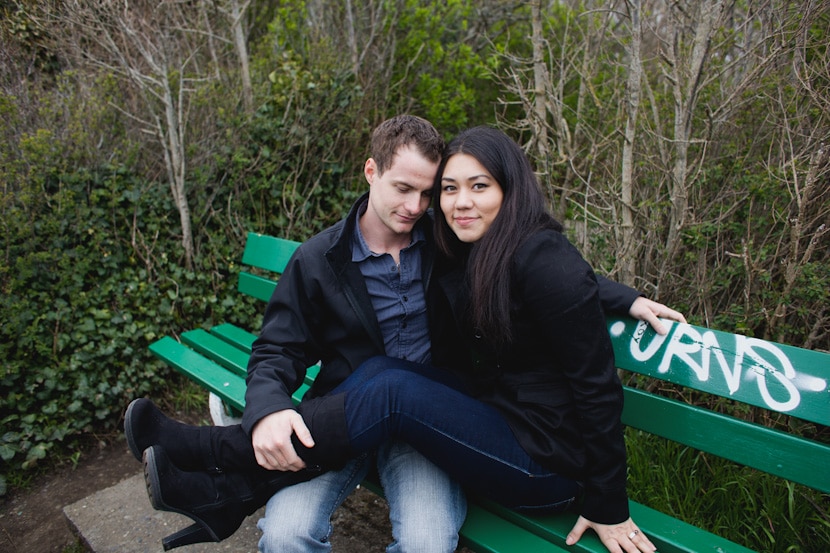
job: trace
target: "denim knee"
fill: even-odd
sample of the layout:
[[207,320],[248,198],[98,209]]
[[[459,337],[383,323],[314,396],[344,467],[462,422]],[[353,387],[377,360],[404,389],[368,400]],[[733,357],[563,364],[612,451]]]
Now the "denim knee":
[[330,516],[324,509],[308,508],[301,503],[304,495],[303,484],[280,491],[267,503],[265,516],[257,524],[262,534],[259,543],[259,549],[262,553],[315,552],[323,553],[332,550],[328,540],[331,533]]
[[395,537],[395,541],[387,547],[387,553],[450,553],[455,552],[458,544],[458,528],[447,519],[440,519],[436,517],[431,520],[424,520],[429,526],[416,527],[409,525],[402,526],[400,531]]
[[330,536],[332,531],[331,518],[335,510],[355,488],[365,476],[368,470],[368,460],[364,456],[350,462],[340,471],[326,473],[315,479],[283,489],[272,497],[267,503],[264,517],[259,520],[257,525],[262,533],[259,543],[259,550],[263,553],[326,553],[331,551]]
[[458,534],[466,516],[466,500],[460,485],[410,446],[402,442],[394,441],[384,444],[378,451],[378,469],[389,506],[394,541],[387,549],[387,553],[451,553],[457,548]]

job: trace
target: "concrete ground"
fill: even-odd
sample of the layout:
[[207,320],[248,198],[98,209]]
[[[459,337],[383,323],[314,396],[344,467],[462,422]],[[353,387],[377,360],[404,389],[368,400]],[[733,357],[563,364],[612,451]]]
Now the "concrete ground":
[[[180,514],[154,511],[148,502],[142,472],[65,507],[63,511],[70,526],[89,550],[95,553],[153,553],[162,551],[161,538],[192,523]],[[386,502],[368,490],[358,489],[336,513],[332,541],[333,549],[341,553],[358,553],[383,552],[391,537]],[[257,512],[246,519],[239,531],[224,542],[186,546],[175,550],[181,553],[217,553],[221,552],[256,553],[259,534],[255,524],[263,513]]]

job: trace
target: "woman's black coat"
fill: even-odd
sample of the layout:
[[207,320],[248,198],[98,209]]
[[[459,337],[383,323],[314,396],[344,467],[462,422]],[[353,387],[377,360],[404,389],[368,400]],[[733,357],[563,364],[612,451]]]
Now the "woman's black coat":
[[[593,270],[561,233],[545,229],[530,237],[519,247],[512,262],[511,290],[512,343],[497,350],[466,323],[468,295],[461,269],[440,269],[444,274],[437,276],[441,293],[431,295],[434,310],[449,314],[432,320],[445,326],[433,335],[433,362],[462,374],[476,397],[496,407],[504,414],[523,448],[535,459],[555,472],[575,478],[584,483],[585,491],[581,512],[587,519],[601,523],[618,523],[628,518],[625,447],[620,419],[623,397],[601,303],[610,311],[626,312],[638,294],[630,288],[605,280],[601,288]],[[466,355],[467,350],[474,352],[471,358]]]

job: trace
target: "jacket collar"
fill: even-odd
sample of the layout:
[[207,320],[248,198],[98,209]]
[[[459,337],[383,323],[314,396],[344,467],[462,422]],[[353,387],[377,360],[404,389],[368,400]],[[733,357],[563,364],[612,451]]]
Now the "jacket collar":
[[[338,270],[342,270],[344,264],[351,262],[352,254],[351,246],[354,236],[358,218],[364,204],[368,201],[369,193],[365,192],[352,206],[344,220],[337,236],[329,250],[325,253],[326,257]],[[435,245],[432,230],[432,209],[415,224],[415,229],[422,233],[426,243],[426,247],[422,248],[422,265],[425,278],[425,287],[429,282],[435,255],[434,256]]]
[[[357,219],[363,205],[368,199],[368,191],[354,203],[345,219],[341,221],[339,232],[331,246],[324,255],[341,284],[344,295],[379,351],[385,351],[383,339],[365,282],[357,264],[352,262],[351,245],[357,223]],[[422,272],[425,294],[428,290],[435,257],[435,247],[432,235],[431,214],[428,214],[416,223],[423,231],[426,243],[420,250],[422,257]]]

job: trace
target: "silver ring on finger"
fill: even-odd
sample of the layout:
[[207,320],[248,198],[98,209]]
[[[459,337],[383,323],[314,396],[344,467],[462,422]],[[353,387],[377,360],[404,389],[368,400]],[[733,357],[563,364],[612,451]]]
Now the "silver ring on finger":
[[636,529],[629,534],[628,533],[628,538],[631,540],[633,540],[635,536],[639,535],[639,531],[640,530]]

